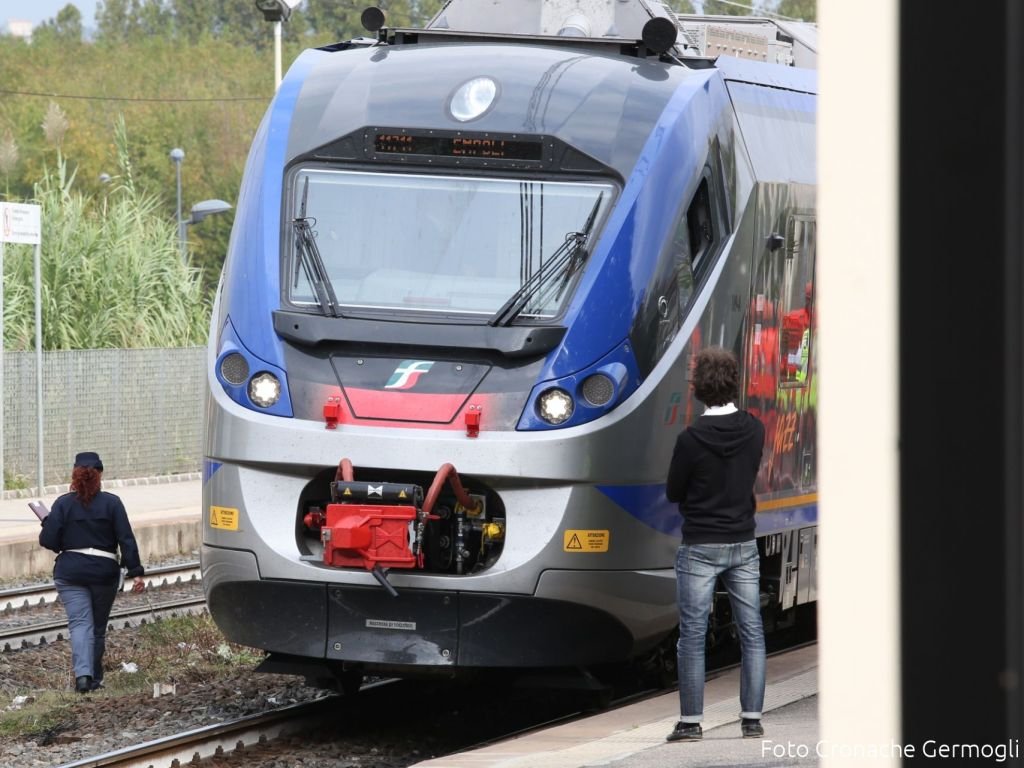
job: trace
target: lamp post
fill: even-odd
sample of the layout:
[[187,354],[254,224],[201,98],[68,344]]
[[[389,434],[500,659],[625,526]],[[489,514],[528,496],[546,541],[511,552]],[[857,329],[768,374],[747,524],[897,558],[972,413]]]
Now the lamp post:
[[111,174],[104,172],[99,175],[98,179],[102,186],[103,196],[103,212],[105,216],[107,210],[108,192],[109,186],[112,180]]
[[300,4],[303,0],[255,0],[255,6],[263,14],[264,20],[273,23],[275,67],[275,92],[280,85],[282,77],[281,50],[281,24],[289,19],[293,9]]
[[232,207],[231,204],[219,199],[210,199],[195,204],[191,209],[191,213],[190,217],[185,223],[186,225],[197,224],[207,217],[229,211]]
[[179,148],[175,148],[170,151],[169,156],[176,166],[176,176],[177,198],[176,218],[178,230],[179,247],[183,263],[187,260],[185,224],[182,218],[182,196],[181,165],[185,155],[184,151]]
[[233,205],[219,199],[210,199],[199,202],[192,206],[189,218],[182,223],[183,228],[189,225],[197,224],[207,217],[230,211]]

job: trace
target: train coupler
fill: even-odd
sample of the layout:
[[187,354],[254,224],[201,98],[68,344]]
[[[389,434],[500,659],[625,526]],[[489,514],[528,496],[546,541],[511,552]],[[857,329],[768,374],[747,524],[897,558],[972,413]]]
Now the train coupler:
[[[452,550],[446,560],[455,562],[457,573],[462,573],[463,561],[471,555],[466,540],[473,516],[483,514],[483,497],[469,495],[463,488],[457,473],[451,464],[445,464],[438,470],[426,495],[420,485],[388,482],[355,481],[352,463],[344,458],[339,464],[335,480],[330,484],[331,501],[323,507],[311,507],[303,517],[305,528],[318,534],[323,546],[322,561],[326,566],[337,568],[360,568],[370,572],[392,595],[397,594],[385,578],[389,569],[426,569],[427,554],[423,542],[430,540],[434,562],[445,554],[437,549],[446,545]],[[447,534],[428,527],[430,523],[447,519],[449,528],[453,526],[451,508],[438,506],[439,496],[444,486],[451,487],[456,500],[454,516],[459,523]],[[481,548],[486,549],[504,538],[501,524],[476,520]]]
[[362,567],[371,572],[378,567],[388,569],[393,568],[410,569],[418,567],[419,559],[414,551],[417,523],[422,514],[423,491],[419,486],[390,483],[368,483],[342,480],[332,483],[332,502],[326,507],[320,532],[324,549],[323,556],[325,564],[334,567]]

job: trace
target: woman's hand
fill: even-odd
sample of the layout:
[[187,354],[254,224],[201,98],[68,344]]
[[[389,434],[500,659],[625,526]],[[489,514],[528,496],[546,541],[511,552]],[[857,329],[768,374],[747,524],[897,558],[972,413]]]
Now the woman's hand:
[[142,593],[145,589],[145,584],[144,580],[141,576],[137,576],[133,578],[133,582],[132,593]]

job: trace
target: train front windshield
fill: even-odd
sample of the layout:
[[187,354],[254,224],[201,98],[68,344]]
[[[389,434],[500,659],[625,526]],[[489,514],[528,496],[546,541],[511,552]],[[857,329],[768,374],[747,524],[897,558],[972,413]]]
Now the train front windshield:
[[[589,221],[600,221],[614,194],[611,183],[561,182],[454,176],[373,173],[305,168],[293,176],[291,217],[308,221],[324,270],[340,307],[392,312],[406,311],[491,316],[576,233],[584,231]],[[286,298],[293,305],[312,308],[319,304],[303,265],[301,249],[293,244]],[[557,316],[570,291],[542,291],[520,315],[540,318]]]

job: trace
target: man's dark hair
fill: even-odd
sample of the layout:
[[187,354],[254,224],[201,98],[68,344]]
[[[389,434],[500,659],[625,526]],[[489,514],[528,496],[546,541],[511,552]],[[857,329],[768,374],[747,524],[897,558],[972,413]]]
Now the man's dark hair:
[[693,386],[695,397],[708,406],[720,406],[736,400],[738,393],[738,384],[739,374],[737,360],[731,352],[720,347],[710,347],[700,351],[694,359]]

